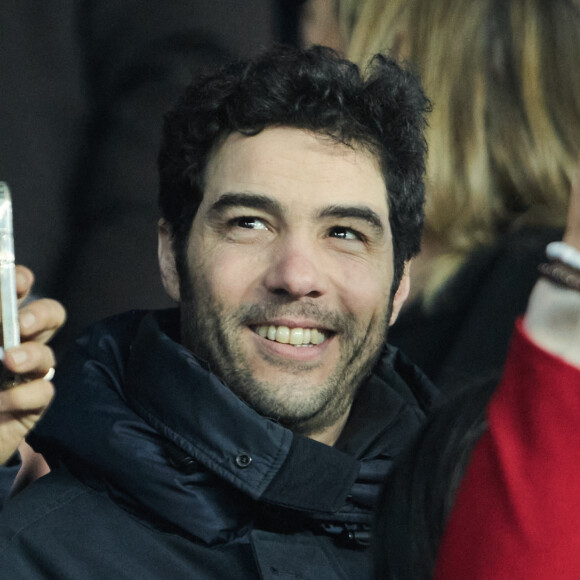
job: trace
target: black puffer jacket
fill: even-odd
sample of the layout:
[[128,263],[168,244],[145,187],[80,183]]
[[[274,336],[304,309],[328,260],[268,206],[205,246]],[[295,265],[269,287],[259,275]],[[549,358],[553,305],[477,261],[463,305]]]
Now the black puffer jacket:
[[96,578],[273,578],[347,579],[371,577],[367,551],[372,510],[379,486],[397,453],[419,427],[436,394],[432,385],[394,350],[387,350],[372,376],[361,388],[347,426],[334,448],[297,435],[252,411],[187,351],[169,337],[175,335],[177,319],[175,310],[152,313],[132,312],[96,326],[83,338],[57,374],[57,398],[33,437],[33,445],[46,456],[54,471],[8,502],[0,519],[0,578]]

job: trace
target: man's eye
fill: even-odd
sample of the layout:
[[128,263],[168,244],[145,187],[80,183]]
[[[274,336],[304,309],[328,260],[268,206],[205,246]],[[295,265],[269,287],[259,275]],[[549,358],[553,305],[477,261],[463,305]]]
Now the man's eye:
[[330,231],[329,236],[337,238],[347,240],[361,241],[362,237],[359,233],[349,228],[343,227],[335,227]]
[[260,219],[253,217],[247,217],[245,216],[240,218],[233,220],[235,226],[247,229],[263,230],[267,230],[267,227],[264,222]]

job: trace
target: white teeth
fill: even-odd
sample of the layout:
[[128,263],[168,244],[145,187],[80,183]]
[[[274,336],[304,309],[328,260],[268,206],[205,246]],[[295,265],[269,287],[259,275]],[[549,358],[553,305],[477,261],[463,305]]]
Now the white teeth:
[[326,340],[326,335],[322,332],[316,329],[312,329],[311,334],[310,340],[312,344],[316,344],[314,345],[320,344]]
[[284,326],[279,326],[276,331],[276,335],[275,340],[280,343],[287,344],[290,342],[290,330],[288,327]]
[[263,325],[255,328],[256,333],[261,337],[284,344],[290,344],[294,346],[302,346],[317,345],[322,343],[327,339],[327,335],[323,332],[314,328],[290,328],[286,326]]
[[293,328],[290,332],[290,341],[289,339],[290,344],[295,345],[302,345],[303,343],[303,337],[304,333],[303,329],[299,328]]

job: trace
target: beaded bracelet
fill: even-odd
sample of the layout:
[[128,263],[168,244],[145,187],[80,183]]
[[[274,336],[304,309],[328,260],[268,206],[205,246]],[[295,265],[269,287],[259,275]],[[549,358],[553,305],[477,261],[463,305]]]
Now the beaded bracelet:
[[580,270],[570,266],[568,264],[561,261],[554,261],[556,262],[542,263],[538,266],[538,270],[541,276],[562,287],[580,292]]
[[580,250],[564,242],[550,242],[546,248],[546,255],[551,260],[557,260],[575,269],[580,270]]

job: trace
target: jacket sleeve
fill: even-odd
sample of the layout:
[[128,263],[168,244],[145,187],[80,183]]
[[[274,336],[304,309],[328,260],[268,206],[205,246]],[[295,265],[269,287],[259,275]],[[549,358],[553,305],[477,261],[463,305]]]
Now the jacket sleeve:
[[563,580],[577,578],[580,568],[580,430],[580,370],[539,348],[527,335],[520,320],[516,328],[502,380],[488,407],[488,429],[475,447],[468,469],[461,485],[441,543],[434,577],[439,580],[470,579],[513,580],[535,578]]

